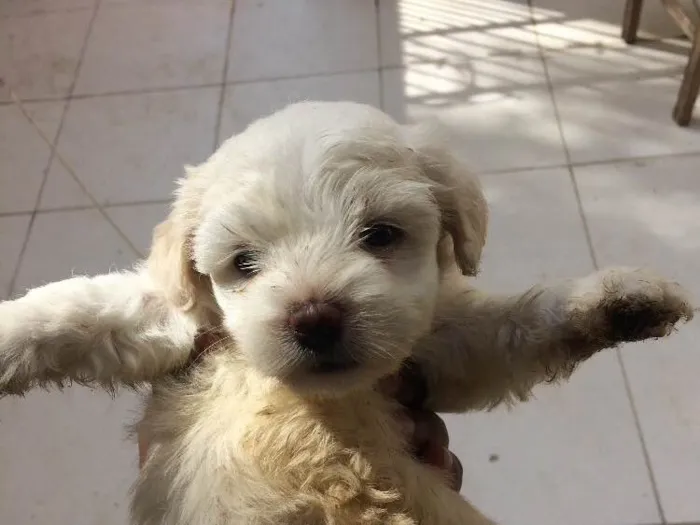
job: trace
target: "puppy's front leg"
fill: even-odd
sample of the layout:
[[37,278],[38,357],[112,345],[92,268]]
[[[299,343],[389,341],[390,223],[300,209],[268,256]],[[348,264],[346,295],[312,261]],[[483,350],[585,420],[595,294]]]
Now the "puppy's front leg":
[[54,383],[60,384],[65,380],[99,384],[108,388],[119,382],[131,384],[152,379],[182,364],[191,350],[196,330],[195,322],[170,307],[153,289],[145,275],[137,273],[113,273],[92,278],[76,277],[37,288],[18,299],[0,303],[0,394],[19,394],[38,384]]
[[678,285],[642,270],[616,268],[602,271],[581,279],[567,281],[548,287],[536,287],[519,296],[507,297],[488,296],[471,288],[464,281],[461,285],[450,282],[440,301],[432,334],[420,342],[413,356],[426,378],[430,408],[439,411],[462,411],[492,407],[500,403],[527,399],[533,387],[542,381],[569,377],[576,365],[602,349],[614,347],[621,343],[668,335],[679,320],[691,320],[693,312],[686,294]]

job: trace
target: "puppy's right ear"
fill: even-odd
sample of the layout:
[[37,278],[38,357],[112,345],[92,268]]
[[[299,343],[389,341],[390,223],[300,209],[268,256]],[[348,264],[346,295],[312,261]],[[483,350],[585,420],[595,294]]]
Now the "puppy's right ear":
[[488,206],[480,184],[476,178],[448,150],[449,138],[448,130],[437,121],[429,121],[421,124],[404,127],[408,144],[415,154],[422,172],[433,184],[433,192],[441,211],[443,230],[452,238],[452,254],[461,272],[465,275],[477,275],[483,248],[486,240],[488,221]]
[[189,311],[210,294],[211,288],[208,277],[196,271],[192,254],[192,241],[202,194],[196,183],[198,177],[197,168],[186,167],[187,176],[180,181],[174,205],[169,217],[155,228],[150,255],[146,262],[148,272],[154,282],[171,303],[182,310]]
[[177,222],[174,210],[170,217],[155,228],[150,255],[147,260],[148,271],[152,279],[163,292],[169,301],[179,308],[186,310],[191,310],[196,302],[198,288],[196,284],[202,277],[195,271],[191,256],[191,252],[188,232]]

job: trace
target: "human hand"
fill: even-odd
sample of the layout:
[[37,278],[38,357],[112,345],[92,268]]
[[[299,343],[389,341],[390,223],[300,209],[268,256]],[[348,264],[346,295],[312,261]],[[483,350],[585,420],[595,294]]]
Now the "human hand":
[[412,452],[418,460],[446,472],[449,485],[458,492],[461,488],[463,479],[463,467],[458,457],[449,450],[449,434],[445,423],[436,413],[423,408],[427,395],[427,387],[419,367],[409,360],[397,374],[384,379],[380,384],[380,390],[389,396],[396,398],[405,409],[399,416],[412,447]]

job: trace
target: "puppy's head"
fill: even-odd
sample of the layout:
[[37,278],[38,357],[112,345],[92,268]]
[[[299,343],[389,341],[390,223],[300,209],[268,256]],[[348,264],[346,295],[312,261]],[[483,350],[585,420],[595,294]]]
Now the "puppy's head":
[[367,386],[396,369],[409,354],[416,340],[429,330],[444,264],[446,243],[462,273],[472,274],[477,270],[486,230],[486,207],[478,184],[440,147],[430,145],[430,138],[417,129],[400,127],[376,109],[352,103],[299,103],[256,123],[224,144],[204,165],[188,170],[170,218],[157,231],[148,268],[172,300],[208,319],[218,318],[235,342],[235,350],[253,368],[303,392],[329,394]]

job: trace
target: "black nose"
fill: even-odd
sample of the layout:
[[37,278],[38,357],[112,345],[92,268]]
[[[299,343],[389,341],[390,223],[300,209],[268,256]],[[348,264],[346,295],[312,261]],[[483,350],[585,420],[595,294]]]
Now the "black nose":
[[328,302],[306,302],[299,306],[289,317],[289,323],[299,344],[310,350],[317,352],[329,351],[340,339],[342,334],[342,312],[338,306]]

